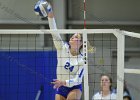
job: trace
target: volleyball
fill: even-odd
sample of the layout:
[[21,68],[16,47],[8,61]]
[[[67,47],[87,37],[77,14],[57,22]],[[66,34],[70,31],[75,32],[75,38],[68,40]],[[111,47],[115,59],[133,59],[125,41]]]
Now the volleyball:
[[34,9],[36,15],[40,15],[40,11],[39,6],[36,5]]
[[38,1],[35,5],[34,10],[36,15],[43,16],[42,11],[43,11],[44,15],[46,13],[46,17],[47,15],[46,11],[45,13],[43,10],[42,5],[42,4],[46,2],[44,1],[40,1],[42,0]]
[[49,3],[45,0],[42,0],[38,1],[35,5],[34,10],[36,15],[38,15],[42,17],[47,17],[47,13],[52,11],[52,9]]

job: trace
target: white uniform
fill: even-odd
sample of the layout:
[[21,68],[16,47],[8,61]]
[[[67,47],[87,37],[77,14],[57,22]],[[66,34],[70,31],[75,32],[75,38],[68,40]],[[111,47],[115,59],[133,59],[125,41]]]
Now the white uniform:
[[92,98],[92,100],[116,100],[116,94],[114,93],[112,93],[108,95],[103,97],[101,92],[99,92],[95,94]]
[[[72,55],[69,50],[69,45],[63,42],[61,38],[59,33],[51,33],[52,35],[54,44],[57,50],[57,79],[62,81],[66,81],[66,85],[67,87],[71,87],[75,85],[78,85],[82,83],[82,78],[84,74],[84,65],[83,67],[84,63],[83,56],[81,54],[77,56],[72,56]],[[54,18],[48,18],[50,29],[57,29],[56,25],[55,20]]]

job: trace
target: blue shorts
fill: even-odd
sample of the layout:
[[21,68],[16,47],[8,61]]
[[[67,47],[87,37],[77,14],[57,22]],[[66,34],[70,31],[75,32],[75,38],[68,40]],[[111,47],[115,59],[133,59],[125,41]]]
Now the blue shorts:
[[66,98],[67,98],[68,95],[70,91],[74,90],[75,89],[80,89],[82,93],[82,85],[80,84],[81,85],[76,85],[72,87],[68,87],[62,86],[57,89],[56,90],[56,94],[58,94]]

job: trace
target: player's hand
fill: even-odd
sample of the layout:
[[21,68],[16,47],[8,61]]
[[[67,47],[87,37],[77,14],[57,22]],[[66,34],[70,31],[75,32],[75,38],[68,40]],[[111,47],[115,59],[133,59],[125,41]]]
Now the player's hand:
[[49,3],[45,0],[42,0],[38,1],[35,5],[34,10],[36,15],[40,15],[42,17],[47,17],[48,13],[51,12],[52,12],[52,8],[50,4],[51,3]]
[[56,89],[57,89],[62,86],[65,86],[66,84],[66,82],[64,81],[62,81],[55,79],[54,78],[53,82],[50,83],[54,84],[53,88]]

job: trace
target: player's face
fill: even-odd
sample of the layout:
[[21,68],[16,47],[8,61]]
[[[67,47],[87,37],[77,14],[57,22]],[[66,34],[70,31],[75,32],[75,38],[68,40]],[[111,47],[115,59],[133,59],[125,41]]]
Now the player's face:
[[69,44],[72,46],[70,47],[75,47],[79,48],[82,44],[81,35],[79,33],[75,33],[70,39]]
[[108,90],[109,89],[110,91],[110,87],[111,85],[110,80],[108,76],[102,76],[101,79],[101,89],[104,90]]

